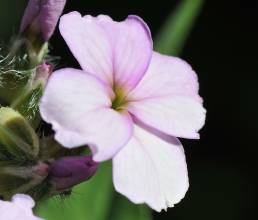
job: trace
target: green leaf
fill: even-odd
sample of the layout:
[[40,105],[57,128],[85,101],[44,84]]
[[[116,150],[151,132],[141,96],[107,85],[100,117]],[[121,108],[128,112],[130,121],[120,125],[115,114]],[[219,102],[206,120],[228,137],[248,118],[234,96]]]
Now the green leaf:
[[113,206],[113,211],[110,219],[115,220],[152,220],[151,211],[147,206],[143,205],[136,205],[131,202],[124,197],[122,196],[117,194]]
[[39,204],[36,210],[37,214],[41,217],[48,220],[69,220],[73,219],[78,220],[107,220],[111,209],[114,191],[112,184],[112,178],[111,169],[112,165],[110,161],[105,163],[101,164],[96,175],[90,180],[74,188],[71,195],[64,198],[60,197],[52,198],[46,201]]
[[187,38],[188,37],[197,17],[201,10],[204,0],[181,0],[181,2],[173,12],[169,16],[155,39],[155,50],[162,53],[173,55],[179,55],[184,45]]

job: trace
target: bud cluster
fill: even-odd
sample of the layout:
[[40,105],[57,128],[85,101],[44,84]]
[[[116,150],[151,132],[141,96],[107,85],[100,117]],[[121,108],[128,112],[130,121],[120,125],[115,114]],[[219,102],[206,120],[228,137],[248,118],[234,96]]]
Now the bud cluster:
[[0,199],[9,200],[17,193],[27,194],[38,200],[70,190],[73,186],[90,178],[95,172],[97,168],[97,164],[93,161],[91,156],[83,155],[85,151],[81,148],[71,150],[64,148],[54,140],[53,136],[44,137],[45,132],[40,123],[39,102],[44,90],[47,81],[53,70],[54,66],[49,60],[48,41],[53,33],[56,25],[65,5],[66,0],[30,0],[24,14],[18,36],[11,43],[11,47],[0,47]]

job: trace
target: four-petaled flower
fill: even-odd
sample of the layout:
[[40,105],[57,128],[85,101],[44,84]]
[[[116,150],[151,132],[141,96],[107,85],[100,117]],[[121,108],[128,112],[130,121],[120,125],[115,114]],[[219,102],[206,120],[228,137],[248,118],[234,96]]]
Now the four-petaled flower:
[[41,102],[40,109],[43,119],[51,124],[56,133],[54,138],[66,147],[71,148],[87,144],[89,145],[93,153],[95,161],[104,161],[113,158],[113,180],[116,190],[126,196],[135,203],[146,203],[155,210],[160,211],[177,203],[183,198],[188,188],[188,176],[183,147],[176,137],[199,139],[198,130],[203,126],[205,119],[205,110],[202,106],[202,100],[198,94],[198,83],[196,74],[187,63],[178,58],[162,55],[153,51],[151,35],[148,27],[140,17],[130,15],[124,22],[115,22],[110,17],[102,15],[95,17],[88,16],[82,17],[78,12],[72,12],[62,17],[60,23],[60,32],[83,70],[68,68],[55,71],[50,78]]

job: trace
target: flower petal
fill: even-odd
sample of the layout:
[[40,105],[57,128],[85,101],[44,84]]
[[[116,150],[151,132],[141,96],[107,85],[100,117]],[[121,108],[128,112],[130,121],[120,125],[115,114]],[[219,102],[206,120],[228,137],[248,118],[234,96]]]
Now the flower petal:
[[144,99],[140,101],[131,102],[128,108],[129,112],[135,116],[139,120],[146,124],[167,134],[178,137],[195,139],[199,139],[198,131],[203,127],[205,120],[205,115],[206,111],[202,106],[202,104],[195,100],[187,97],[181,97],[164,97],[149,99]]
[[137,125],[134,128],[134,134],[130,141],[113,159],[113,179],[116,190],[127,197],[133,202],[137,204],[142,203],[146,203],[157,212],[168,207],[172,207],[184,197],[188,187],[188,179],[187,168],[185,160],[184,151],[182,146],[178,139],[160,134],[151,133],[144,128]]
[[60,20],[60,24],[59,27],[61,34],[65,40],[71,51],[81,66],[81,68],[88,72],[97,76],[97,77],[110,84],[113,80],[112,48],[109,40],[107,36],[106,32],[98,23],[96,19],[87,16],[83,18],[80,13],[76,12],[72,12],[62,16]]
[[52,124],[53,128],[56,132],[55,139],[66,147],[71,148],[89,144],[94,152],[94,160],[99,161],[108,159],[114,155],[127,141],[130,138],[132,130],[132,124],[130,115],[126,112],[122,113],[117,112],[110,108],[111,104],[112,91],[103,82],[91,75],[79,70],[71,69],[62,69],[52,74],[49,80],[40,104],[40,110],[42,118],[47,122]]
[[134,88],[139,81],[143,76],[149,64],[152,54],[152,41],[149,29],[142,19],[136,16],[129,16],[124,22],[115,22],[110,17],[102,15],[95,17],[89,16],[82,17],[78,12],[73,12],[66,15],[62,16],[60,23],[60,31],[70,49],[84,70],[97,76],[104,81],[113,86],[120,87],[126,92]]
[[85,118],[83,118],[81,123],[85,127],[81,127],[82,134],[87,137],[88,143],[94,155],[93,159],[98,162],[110,159],[126,144],[131,137],[133,128],[132,124],[133,125],[131,117],[127,112],[122,112],[120,113],[112,109],[106,108],[107,109],[97,109],[91,112],[88,112]]
[[40,218],[33,215],[32,210],[35,204],[31,197],[26,195],[21,194],[17,194],[14,196],[13,197],[11,202],[7,201],[4,201],[0,200],[0,219],[11,220],[18,220],[16,219],[23,220],[44,220]]
[[151,63],[147,72],[141,81],[134,90],[129,93],[128,98],[129,101],[128,110],[141,121],[167,134],[178,137],[191,138],[199,138],[199,134],[197,133],[204,124],[205,118],[205,110],[202,105],[202,100],[198,93],[198,82],[196,74],[188,64],[180,59],[159,54],[155,52],[153,54]]
[[127,92],[134,88],[137,85],[144,75],[149,65],[151,59],[153,47],[152,42],[151,34],[149,29],[146,23],[138,16],[130,15],[125,21],[121,22],[114,22],[107,19],[102,18],[104,26],[109,34],[110,39],[112,39],[113,55],[114,74],[115,86],[122,89],[124,93]]
[[84,71],[68,68],[56,71],[51,75],[49,79],[43,96],[41,100],[40,107],[42,117],[49,123],[53,123],[54,127],[62,126],[65,127],[73,127],[74,124],[78,124],[80,122],[79,120],[85,112],[90,111],[97,108],[104,107],[108,107],[111,105],[110,96],[112,96],[112,91],[107,87],[99,80],[93,76],[84,72]]
[[[71,127],[53,127],[56,132],[55,139],[63,145],[69,148],[76,147],[87,144],[91,149],[94,156],[93,157],[94,161],[98,162],[103,161],[110,159],[114,155],[127,143],[131,136],[132,132],[132,121],[130,116],[127,112],[120,113],[108,108],[100,108],[90,111],[86,112],[84,116],[77,120],[77,125],[76,123],[72,129],[73,125],[71,121]],[[74,129],[76,131],[68,131]]]
[[202,101],[198,94],[199,87],[196,73],[192,70],[191,66],[184,61],[179,58],[164,55],[154,52],[152,58],[150,65],[146,73],[143,78],[134,90],[129,94],[129,98],[133,100],[138,100],[148,98],[168,96],[185,96],[190,97],[200,102]]

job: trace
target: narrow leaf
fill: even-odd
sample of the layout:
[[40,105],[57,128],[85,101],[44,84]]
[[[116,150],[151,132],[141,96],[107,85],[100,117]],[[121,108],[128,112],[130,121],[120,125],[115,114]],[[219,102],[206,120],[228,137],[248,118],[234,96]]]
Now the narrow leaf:
[[163,26],[161,27],[160,31],[155,39],[155,47],[156,51],[167,54],[174,55],[179,55],[184,45],[187,38],[188,37],[197,17],[201,10],[204,0],[181,0],[180,4],[177,7],[169,16]]

